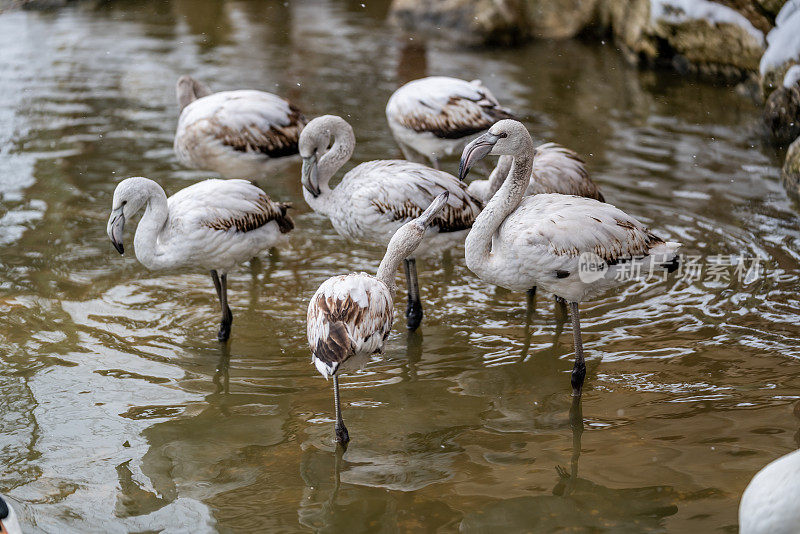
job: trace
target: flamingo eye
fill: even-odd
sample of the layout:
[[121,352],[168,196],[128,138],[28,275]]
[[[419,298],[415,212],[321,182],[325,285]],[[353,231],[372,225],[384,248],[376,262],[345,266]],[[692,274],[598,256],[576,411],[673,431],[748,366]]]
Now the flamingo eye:
[[502,132],[496,135],[498,136],[496,137],[501,138],[505,138],[509,135],[505,132]]

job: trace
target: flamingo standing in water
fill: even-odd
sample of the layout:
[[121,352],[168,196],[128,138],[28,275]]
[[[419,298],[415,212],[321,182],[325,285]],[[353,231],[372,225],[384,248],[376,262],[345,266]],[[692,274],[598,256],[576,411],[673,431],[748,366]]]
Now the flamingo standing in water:
[[537,285],[569,302],[575,349],[575,359],[571,380],[574,396],[581,395],[585,374],[585,366],[579,318],[579,303],[594,298],[624,282],[624,270],[635,264],[672,270],[677,267],[677,253],[680,243],[666,242],[651,232],[637,220],[611,205],[592,199],[553,193],[525,196],[530,180],[535,152],[532,139],[523,125],[515,120],[501,120],[464,148],[459,175],[462,180],[474,163],[489,154],[513,156],[510,174],[475,221],[465,243],[466,265],[484,281],[512,290],[523,291]]
[[[605,202],[604,196],[590,177],[583,160],[573,151],[552,142],[536,146],[531,176],[525,195],[531,195],[547,193],[556,193],[586,197]],[[511,170],[513,156],[503,155],[498,160],[498,164],[487,180],[473,180],[469,185],[468,189],[472,194],[486,202],[499,190]],[[533,311],[536,292],[535,285],[527,291],[529,319]],[[555,298],[562,317],[566,317],[565,302],[559,297]]]
[[215,171],[226,178],[249,178],[265,176],[275,161],[297,154],[299,133],[307,121],[299,109],[286,100],[271,93],[254,90],[240,90],[212,93],[205,85],[188,75],[183,75],[177,81],[176,92],[181,111],[174,142],[174,150],[180,162],[190,168]]
[[349,440],[349,434],[342,418],[338,379],[339,375],[361,369],[372,355],[381,353],[392,326],[394,316],[393,307],[396,290],[395,277],[401,261],[414,253],[423,240],[429,227],[448,203],[449,192],[445,191],[434,198],[433,202],[416,218],[402,225],[393,235],[375,276],[364,273],[335,276],[323,282],[310,301],[307,314],[307,339],[312,352],[312,361],[324,378],[333,377],[334,399],[336,416],[335,431],[335,441],[346,445]]
[[286,234],[295,227],[287,212],[289,204],[274,202],[259,188],[244,180],[205,180],[185,188],[168,198],[162,188],[154,181],[141,177],[124,179],[116,187],[113,198],[112,210],[107,227],[108,236],[119,253],[124,254],[123,235],[125,223],[144,207],[145,211],[138,225],[134,239],[136,258],[147,268],[153,270],[187,267],[201,267],[210,271],[220,304],[222,315],[218,338],[222,342],[229,338],[233,319],[227,298],[227,271],[283,241]]
[[501,119],[513,118],[511,112],[501,106],[492,93],[478,79],[470,82],[456,78],[441,76],[433,76],[411,81],[396,90],[389,99],[385,111],[389,126],[406,159],[419,162],[429,160],[434,168],[439,169],[439,162],[443,157],[458,153],[466,143]]
[[378,160],[360,164],[346,174],[335,189],[329,187],[330,178],[351,158],[355,145],[355,138],[351,127],[343,118],[327,115],[311,120],[301,134],[299,144],[300,154],[303,159],[302,180],[304,198],[313,211],[327,216],[338,233],[349,240],[376,244],[384,246],[401,225],[418,216],[440,193],[449,192],[449,199],[440,214],[436,216],[428,230],[428,236],[417,252],[404,260],[408,287],[407,325],[412,331],[419,326],[423,316],[416,265],[416,257],[443,252],[461,244],[482,206],[482,202],[468,193],[466,184],[449,174],[417,163],[401,160]]

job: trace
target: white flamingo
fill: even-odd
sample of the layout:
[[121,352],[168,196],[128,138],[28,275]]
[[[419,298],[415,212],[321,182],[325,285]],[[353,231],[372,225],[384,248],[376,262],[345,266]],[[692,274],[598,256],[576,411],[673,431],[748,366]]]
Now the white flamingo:
[[4,497],[0,496],[0,533],[5,534],[23,534],[15,511],[8,501]]
[[[330,180],[340,167],[350,159],[355,146],[355,137],[349,124],[340,117],[328,115],[311,120],[301,133],[299,146],[302,159],[302,181],[304,197],[309,206],[316,212],[327,216],[338,233],[349,240],[376,244],[384,246],[399,227],[420,214],[439,194],[446,191],[450,192],[448,203],[432,223],[426,239],[415,254],[405,260],[405,268],[408,284],[407,326],[413,330],[419,326],[423,315],[416,266],[416,257],[442,252],[462,243],[469,229],[482,207],[482,203],[467,192],[465,184],[449,174],[420,164],[402,160],[380,160],[363,163],[349,171],[334,190],[329,187]],[[333,137],[333,145],[328,149]]]
[[[556,193],[586,197],[605,202],[604,197],[597,186],[591,179],[583,161],[574,151],[552,142],[537,146],[534,153],[533,168],[525,195],[531,195],[547,193]],[[473,180],[467,188],[470,193],[486,202],[499,190],[511,170],[513,160],[512,156],[505,155],[498,158],[498,163],[487,180]],[[528,289],[528,314],[533,313],[536,286]],[[556,297],[557,304],[561,310],[561,316],[566,317],[565,302],[560,297]]]
[[[549,193],[556,193],[586,197],[605,202],[604,197],[597,186],[590,177],[583,160],[573,151],[555,143],[550,142],[537,146],[535,149],[532,172],[525,194],[530,195]],[[488,180],[473,180],[469,185],[468,190],[475,196],[486,202],[498,191],[510,171],[514,157],[506,156],[499,157],[497,166],[492,172]]]
[[361,369],[373,354],[381,354],[392,325],[394,316],[393,305],[396,291],[395,278],[400,262],[412,254],[422,242],[428,228],[447,204],[449,193],[445,191],[436,197],[430,205],[416,218],[400,226],[389,241],[386,252],[375,276],[363,273],[335,276],[323,282],[310,301],[307,314],[307,339],[312,352],[312,361],[324,378],[333,377],[334,399],[336,416],[335,431],[335,440],[346,445],[350,438],[342,418],[338,379],[339,375]]
[[800,493],[800,450],[796,450],[781,457],[768,464],[754,476],[743,493],[739,508],[739,534],[796,534],[800,528],[800,502],[797,497]]
[[244,180],[206,180],[185,188],[168,198],[162,188],[154,181],[140,176],[120,181],[114,192],[112,210],[107,227],[108,236],[119,253],[124,254],[123,233],[125,224],[141,209],[146,208],[134,236],[135,255],[141,264],[152,270],[186,267],[201,267],[210,271],[222,311],[222,318],[218,339],[222,341],[229,339],[232,316],[227,299],[227,271],[284,240],[285,235],[295,227],[293,221],[287,214],[288,204],[273,202],[261,189]]
[[472,141],[463,151],[459,176],[463,179],[474,163],[489,154],[513,156],[512,167],[508,177],[477,218],[465,242],[466,265],[484,281],[512,290],[522,291],[538,285],[569,302],[575,348],[575,361],[571,379],[574,396],[580,396],[585,375],[585,367],[579,319],[578,303],[594,298],[624,282],[626,270],[634,274],[632,266],[676,268],[679,243],[663,241],[638,221],[612,205],[582,197],[554,194],[524,195],[530,182],[534,154],[533,141],[523,124],[512,120],[503,120],[492,126],[487,133]]
[[214,171],[227,178],[250,178],[264,176],[271,168],[270,162],[296,154],[299,134],[306,122],[302,113],[287,100],[270,93],[254,90],[240,90],[212,93],[205,85],[188,75],[179,77],[176,87],[177,97],[181,111],[174,142],[174,150],[180,162],[190,168]]
[[511,113],[500,105],[492,93],[478,79],[470,82],[456,78],[441,76],[432,76],[411,81],[396,90],[389,99],[385,112],[389,126],[406,159],[419,162],[429,159],[434,168],[439,168],[439,162],[443,157],[458,153],[467,142],[499,120],[513,117]]

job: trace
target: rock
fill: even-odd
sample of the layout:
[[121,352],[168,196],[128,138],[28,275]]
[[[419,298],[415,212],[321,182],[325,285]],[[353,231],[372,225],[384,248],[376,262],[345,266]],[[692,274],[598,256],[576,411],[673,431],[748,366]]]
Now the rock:
[[580,33],[594,20],[599,0],[527,0],[531,31],[533,36],[539,38],[549,38],[560,39],[574,37]]
[[610,28],[618,45],[632,63],[651,63],[659,56],[658,42],[653,36],[650,27],[650,0],[606,0],[599,6],[599,16],[600,26]]
[[784,78],[784,83],[770,94],[765,105],[763,115],[765,124],[773,134],[777,142],[784,145],[788,144],[800,136],[800,65],[795,65],[788,70]]
[[730,78],[743,77],[738,75],[757,71],[759,61],[764,50],[764,35],[741,13],[721,4],[704,0],[653,0],[651,8],[651,22],[655,36],[665,41],[673,52],[687,61],[689,69]]
[[477,45],[493,44],[514,45],[529,39],[530,29],[525,0],[393,0],[390,9],[390,20],[405,30],[411,32],[419,32],[440,37],[452,38],[464,44]]
[[790,146],[787,153],[784,165],[781,172],[782,182],[788,194],[796,199],[800,199],[800,138],[797,138]]
[[[759,59],[764,51],[764,35],[746,16],[730,7],[705,0],[605,0],[599,9],[599,19],[611,27],[616,42],[628,52],[629,57],[639,63],[671,65],[680,72],[699,72],[738,81],[753,75],[757,72]],[[764,20],[758,19],[759,26],[768,23]]]
[[776,19],[776,26],[767,36],[767,48],[761,59],[759,67],[761,78],[761,88],[765,98],[776,88],[779,87],[786,73],[791,66],[800,64],[800,0],[788,0],[783,6]]

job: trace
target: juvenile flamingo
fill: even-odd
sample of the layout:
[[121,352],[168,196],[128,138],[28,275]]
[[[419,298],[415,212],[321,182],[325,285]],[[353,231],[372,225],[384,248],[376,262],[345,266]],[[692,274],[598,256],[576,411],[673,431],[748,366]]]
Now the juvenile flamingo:
[[513,156],[512,171],[475,221],[465,243],[466,265],[484,281],[512,290],[523,291],[537,285],[569,302],[575,349],[575,359],[571,380],[574,396],[580,396],[585,376],[585,366],[579,318],[579,303],[594,298],[625,282],[625,270],[638,263],[645,269],[655,268],[672,270],[677,267],[677,251],[681,244],[662,240],[638,221],[612,205],[592,199],[553,193],[525,196],[530,180],[535,152],[532,139],[523,125],[515,120],[502,120],[464,148],[459,175],[462,180],[474,163],[489,154]]
[[176,88],[179,106],[181,111],[174,142],[174,150],[180,162],[190,168],[214,171],[226,178],[252,178],[264,176],[271,168],[275,161],[297,154],[299,133],[307,122],[300,110],[286,100],[271,93],[254,90],[240,90],[212,93],[205,85],[188,75],[179,77]]
[[323,282],[310,301],[307,314],[307,339],[312,352],[312,361],[324,378],[333,377],[334,401],[336,415],[335,440],[345,445],[349,440],[349,434],[342,418],[338,379],[339,375],[361,369],[373,354],[381,354],[392,326],[394,316],[393,307],[396,290],[395,277],[401,261],[411,255],[422,242],[428,228],[448,203],[449,192],[445,191],[437,196],[420,216],[402,225],[393,235],[375,276],[364,273],[335,276]]
[[116,187],[113,198],[112,210],[107,227],[108,235],[119,254],[124,254],[123,235],[125,225],[140,209],[145,208],[134,237],[135,254],[140,263],[150,270],[189,267],[201,267],[210,271],[220,304],[222,315],[218,338],[222,342],[229,338],[233,319],[227,298],[227,274],[229,270],[283,241],[286,234],[294,228],[294,223],[287,214],[288,204],[274,202],[259,188],[244,180],[206,180],[184,188],[168,198],[162,188],[154,181],[140,176],[123,180]]
[[408,285],[407,327],[413,331],[419,326],[423,316],[416,265],[416,257],[441,253],[463,243],[469,229],[482,207],[482,202],[468,193],[466,185],[451,175],[420,164],[402,160],[378,160],[360,164],[347,173],[333,190],[328,185],[337,170],[351,158],[355,145],[353,130],[345,120],[337,116],[327,115],[311,120],[301,134],[299,145],[302,160],[302,180],[304,199],[313,210],[328,217],[337,233],[350,240],[385,246],[400,226],[418,216],[440,193],[449,192],[448,202],[439,215],[433,220],[426,239],[415,254],[405,260],[405,268]]
[[438,169],[440,160],[448,155],[457,154],[467,142],[499,120],[513,117],[510,111],[502,107],[492,93],[478,79],[470,82],[456,78],[441,76],[432,76],[411,81],[396,90],[389,99],[385,111],[389,126],[406,159],[419,162],[429,160],[434,168]]

